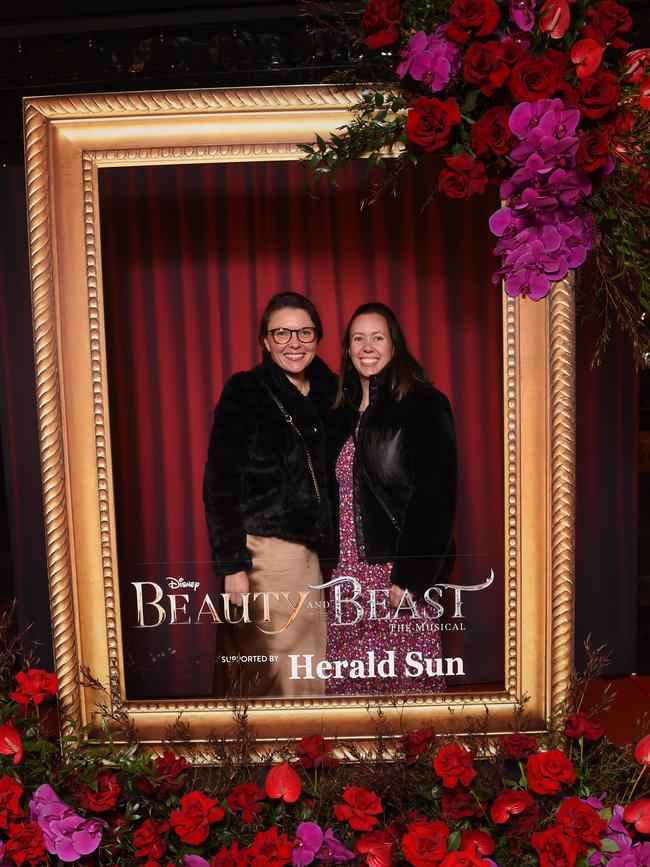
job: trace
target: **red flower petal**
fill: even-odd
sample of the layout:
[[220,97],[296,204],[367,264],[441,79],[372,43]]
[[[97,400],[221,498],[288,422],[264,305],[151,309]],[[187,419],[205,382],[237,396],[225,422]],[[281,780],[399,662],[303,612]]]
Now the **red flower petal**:
[[13,763],[17,764],[21,761],[23,753],[22,741],[18,732],[10,721],[4,724],[0,725],[0,754],[9,755],[13,755]]
[[573,45],[570,55],[573,63],[576,64],[576,70],[578,78],[583,78],[587,77],[593,73],[599,68],[606,45],[593,39],[588,38],[579,40]]
[[633,824],[635,828],[639,833],[646,834],[650,833],[650,799],[639,799],[626,806],[623,815],[624,821]]
[[275,767],[270,770],[266,779],[264,788],[268,797],[273,798],[280,798],[287,803],[292,803],[298,800],[300,796],[302,788],[300,778],[294,769],[290,767],[288,763],[284,762],[283,764]]
[[635,748],[634,753],[635,760],[641,764],[644,764],[650,766],[650,733],[639,740]]
[[570,20],[569,0],[547,0],[540,9],[539,27],[542,32],[549,32],[551,37],[555,39],[561,39],[569,26]]

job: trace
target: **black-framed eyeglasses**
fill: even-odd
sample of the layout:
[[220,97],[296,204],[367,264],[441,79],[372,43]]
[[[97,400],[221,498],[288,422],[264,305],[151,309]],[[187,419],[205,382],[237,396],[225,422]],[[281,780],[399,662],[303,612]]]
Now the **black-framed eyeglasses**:
[[316,327],[304,327],[297,329],[292,329],[280,327],[268,330],[267,332],[272,338],[277,345],[285,345],[289,343],[293,334],[295,334],[301,343],[309,343],[314,341],[316,337]]

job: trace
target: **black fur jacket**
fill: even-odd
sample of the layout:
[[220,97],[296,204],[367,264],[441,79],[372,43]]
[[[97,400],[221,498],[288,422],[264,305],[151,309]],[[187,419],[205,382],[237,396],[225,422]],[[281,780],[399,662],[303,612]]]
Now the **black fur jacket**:
[[[332,426],[330,463],[334,461],[346,439],[354,433],[353,496],[357,550],[360,559],[370,562],[392,562],[391,582],[415,593],[421,593],[436,583],[445,581],[455,561],[453,534],[456,507],[457,461],[454,425],[449,401],[444,394],[429,384],[418,385],[400,402],[390,395],[386,376],[379,374],[370,378],[370,404],[361,417],[357,409],[361,400],[361,389],[358,374],[351,370],[345,384],[346,404],[335,415]],[[338,490],[334,482],[330,499],[338,501]]]
[[[246,534],[279,538],[302,543],[318,551],[322,541],[331,534],[331,511],[328,498],[326,465],[325,422],[335,395],[336,379],[324,362],[316,357],[308,368],[310,391],[305,398],[265,351],[262,363],[248,371],[235,374],[226,382],[215,412],[204,479],[203,496],[215,571],[219,574],[229,574],[250,568],[251,559],[246,546]],[[301,433],[303,440],[296,434],[271,396],[271,392],[277,397]],[[319,490],[317,494],[309,467],[305,445],[310,455]]]

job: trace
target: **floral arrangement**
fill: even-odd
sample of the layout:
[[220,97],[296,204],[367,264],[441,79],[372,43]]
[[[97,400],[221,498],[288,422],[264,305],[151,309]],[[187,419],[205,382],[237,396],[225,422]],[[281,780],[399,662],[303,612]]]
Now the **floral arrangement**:
[[103,709],[100,732],[83,731],[60,741],[50,725],[57,709],[46,710],[56,690],[56,676],[31,666],[13,678],[0,652],[0,673],[13,682],[0,690],[0,866],[76,863],[80,865],[139,865],[143,867],[273,867],[330,864],[431,867],[538,865],[545,867],[627,867],[650,864],[650,735],[641,731],[635,748],[615,748],[594,716],[574,707],[554,720],[547,733],[537,736],[519,730],[525,717],[514,718],[511,734],[489,736],[479,724],[462,743],[452,734],[437,736],[432,727],[405,733],[394,741],[391,755],[381,727],[371,751],[362,754],[315,733],[274,749],[263,762],[250,760],[255,743],[246,725],[245,709],[237,714],[235,735],[227,743],[215,740],[210,746],[216,766],[204,769],[187,761],[193,750],[188,731],[178,722],[160,756],[141,746],[126,720]]
[[509,295],[539,299],[548,294],[551,285],[591,259],[587,301],[604,315],[603,346],[614,316],[632,339],[638,362],[649,352],[650,276],[647,236],[650,178],[648,165],[650,117],[650,49],[629,51],[628,35],[634,25],[626,7],[613,0],[447,0],[366,0],[357,82],[373,80],[377,86],[364,91],[353,121],[326,140],[303,146],[312,174],[333,178],[339,166],[361,155],[368,156],[385,174],[377,189],[394,189],[403,169],[433,155],[439,159],[437,182],[426,203],[438,192],[456,200],[484,193],[489,183],[497,184],[504,205],[489,220],[503,266],[493,275]]

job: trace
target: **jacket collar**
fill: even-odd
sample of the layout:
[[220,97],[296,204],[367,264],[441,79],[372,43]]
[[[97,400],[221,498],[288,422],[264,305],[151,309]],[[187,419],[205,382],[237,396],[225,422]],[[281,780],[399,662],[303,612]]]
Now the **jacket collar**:
[[[362,389],[360,377],[358,373],[351,364],[346,373],[343,390],[353,408],[357,411],[361,402],[362,394]],[[388,394],[389,390],[389,384],[388,377],[386,373],[387,368],[385,368],[378,373],[371,375],[369,379],[369,404],[371,405],[377,402],[379,398]]]
[[[290,401],[299,399],[300,392],[289,379],[284,372],[273,360],[269,351],[264,349],[261,363],[255,369],[279,397],[283,397]],[[334,375],[322,360],[317,355],[306,370],[310,384],[310,395],[320,401],[325,405],[329,405],[333,402],[336,388],[336,380]]]

